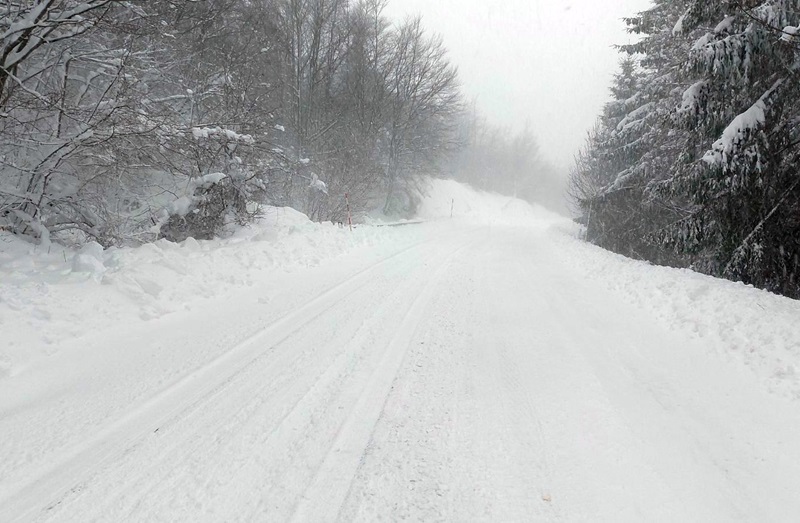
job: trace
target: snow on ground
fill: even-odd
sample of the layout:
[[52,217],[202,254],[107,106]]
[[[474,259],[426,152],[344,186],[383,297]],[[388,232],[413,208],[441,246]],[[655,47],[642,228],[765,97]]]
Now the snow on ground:
[[253,284],[254,280],[264,273],[291,272],[318,265],[356,249],[394,249],[410,237],[401,230],[381,231],[365,227],[351,233],[335,225],[313,223],[304,215],[290,208],[268,208],[262,221],[225,240],[197,241],[191,238],[179,244],[163,240],[135,248],[112,248],[105,251],[94,243],[75,250],[53,245],[45,250],[0,231],[0,323],[4,339],[0,347],[0,377],[16,375],[35,360],[59,352],[64,343],[119,323],[146,322],[180,310],[190,310],[199,303]]
[[532,227],[546,227],[562,249],[558,251],[565,263],[579,270],[588,277],[601,283],[636,306],[648,311],[670,329],[685,332],[721,357],[737,361],[757,374],[769,390],[792,399],[800,398],[800,302],[742,284],[706,276],[692,271],[653,266],[649,263],[632,260],[581,241],[579,228],[547,210],[506,196],[483,193],[451,180],[433,180],[429,195],[420,208],[420,217],[435,219],[449,215],[452,201],[456,218],[478,224],[521,225]]
[[626,258],[578,240],[574,236],[556,234],[564,262],[622,297],[639,308],[647,311],[669,329],[683,333],[700,342],[705,349],[722,358],[738,362],[756,374],[770,391],[794,400],[800,399],[800,302],[742,284],[714,278],[688,270],[659,267]]
[[581,242],[579,227],[545,210],[508,197],[480,193],[453,181],[431,180],[418,222],[398,227],[361,226],[354,231],[317,223],[290,209],[274,209],[261,223],[224,240],[172,242],[103,251],[93,244],[78,251],[51,246],[48,253],[5,234],[0,243],[0,521],[353,520],[597,520],[601,521],[750,520],[790,521],[798,513],[800,362],[800,302],[714,278],[629,260]]
[[[352,232],[330,224],[316,224],[292,208],[268,208],[262,221],[237,233],[233,238],[210,241],[188,240],[178,244],[163,240],[136,248],[114,248],[104,251],[96,243],[75,250],[54,245],[42,248],[0,231],[0,322],[4,339],[0,347],[0,378],[17,375],[35,362],[61,351],[67,341],[79,342],[82,337],[121,323],[147,322],[175,312],[191,310],[203,302],[249,286],[264,273],[289,272],[315,266],[357,249],[386,253],[412,240],[414,235],[404,228],[361,227]],[[455,217],[473,223],[515,223],[542,224],[542,218],[558,219],[547,211],[507,197],[479,192],[451,180],[429,180],[426,198],[420,209],[419,220],[449,219],[452,201]]]
[[535,204],[530,204],[521,200],[497,194],[477,191],[469,186],[452,180],[430,180],[426,189],[426,197],[418,208],[418,219],[435,220],[447,218],[451,216],[463,222],[486,225],[521,225],[531,227],[548,227],[554,223],[563,222],[564,218]]

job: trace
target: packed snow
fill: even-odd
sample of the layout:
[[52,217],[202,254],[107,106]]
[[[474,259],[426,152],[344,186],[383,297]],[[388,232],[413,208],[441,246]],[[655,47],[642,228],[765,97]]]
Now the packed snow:
[[272,208],[259,223],[218,241],[156,242],[135,248],[36,246],[0,231],[0,521],[181,520],[206,521],[547,520],[754,520],[791,521],[800,511],[800,448],[796,436],[800,429],[800,302],[730,282],[626,259],[582,242],[580,228],[566,219],[516,199],[479,192],[450,180],[430,180],[416,219],[390,228],[374,222],[354,228],[313,223],[295,210]]

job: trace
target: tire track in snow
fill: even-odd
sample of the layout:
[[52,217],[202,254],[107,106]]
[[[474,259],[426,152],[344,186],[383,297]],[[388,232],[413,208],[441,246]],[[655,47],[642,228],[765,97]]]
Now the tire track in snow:
[[387,257],[339,283],[312,300],[239,343],[215,359],[172,383],[143,403],[129,411],[79,444],[63,451],[60,458],[37,470],[32,479],[23,480],[6,498],[0,501],[0,521],[14,521],[33,518],[42,510],[46,511],[56,506],[71,492],[83,490],[82,482],[100,467],[113,461],[136,445],[139,441],[205,398],[224,389],[241,371],[268,352],[276,345],[369,283],[371,275],[394,260],[436,241],[432,239],[417,243]]
[[400,326],[391,341],[378,367],[373,374],[338,433],[325,459],[319,468],[313,480],[299,500],[294,510],[292,522],[313,521],[336,521],[362,461],[364,452],[368,446],[375,427],[380,418],[398,371],[402,364],[410,344],[434,295],[438,283],[452,261],[468,245],[463,245],[449,253],[426,283],[422,292],[413,302],[407,311]]
[[[103,484],[91,497],[103,499],[99,506],[85,500],[75,500],[74,504],[90,508],[69,508],[70,512],[91,513],[98,519],[113,513],[129,519],[169,519],[168,515],[151,507],[174,507],[193,495],[187,484],[194,484],[202,497],[198,502],[221,497],[237,508],[235,519],[256,520],[266,512],[272,516],[281,511],[268,501],[278,496],[269,486],[294,485],[297,481],[285,476],[307,467],[302,462],[306,457],[295,450],[312,444],[308,435],[321,431],[319,419],[336,408],[331,406],[333,399],[371,355],[362,355],[372,332],[383,327],[384,315],[389,315],[406,291],[401,284],[408,267],[418,267],[422,259],[409,259],[392,267],[395,276],[377,275],[383,282],[371,285],[363,292],[350,295],[317,320],[310,322],[271,352],[254,362],[221,391],[202,399],[197,405],[158,432],[163,436],[159,444],[150,441],[126,463],[122,463],[103,478]],[[347,303],[367,304],[371,299],[377,303],[369,319],[348,315]],[[240,490],[225,488],[226,494],[215,493],[215,486],[241,481],[258,477],[258,485],[244,484]],[[320,326],[324,330],[336,324],[334,338],[320,338]],[[391,296],[375,290],[387,285],[396,286]],[[146,458],[151,465],[143,469],[138,464]],[[144,498],[149,506],[137,505]],[[124,472],[133,470],[131,478]]]

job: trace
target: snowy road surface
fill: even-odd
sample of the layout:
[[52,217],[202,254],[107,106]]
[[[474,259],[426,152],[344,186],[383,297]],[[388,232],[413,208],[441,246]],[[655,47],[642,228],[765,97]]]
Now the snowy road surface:
[[[73,381],[60,379],[57,353],[38,372],[55,380],[25,382],[25,374],[0,380],[0,521],[400,521],[797,521],[800,517],[800,412],[795,401],[769,392],[747,368],[707,350],[699,340],[625,301],[575,268],[558,236],[545,228],[447,224],[415,225],[408,241],[391,253],[347,271],[325,265],[306,274],[285,275],[287,293],[266,312],[255,311],[260,289],[256,284],[212,308],[119,328],[80,343],[87,348],[63,353]],[[131,348],[107,361],[98,347],[109,345]]]

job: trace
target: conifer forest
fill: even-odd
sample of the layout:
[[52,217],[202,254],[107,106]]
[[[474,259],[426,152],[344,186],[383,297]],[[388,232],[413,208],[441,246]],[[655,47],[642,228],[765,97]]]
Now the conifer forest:
[[613,99],[606,105],[572,171],[570,190],[578,205],[592,242],[627,256],[673,266],[690,267],[701,272],[738,281],[794,297],[800,297],[800,85],[798,81],[800,4],[794,0],[747,1],[733,0],[714,2],[657,0],[650,9],[626,20],[630,32],[642,36],[638,42],[620,47],[623,58],[611,90]]

